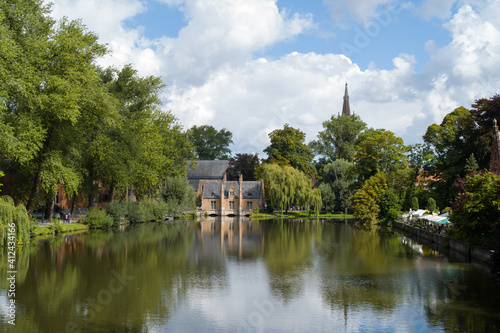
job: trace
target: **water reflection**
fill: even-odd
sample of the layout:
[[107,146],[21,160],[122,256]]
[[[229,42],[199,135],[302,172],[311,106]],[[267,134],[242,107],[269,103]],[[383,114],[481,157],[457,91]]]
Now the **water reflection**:
[[[256,331],[399,331],[464,331],[493,332],[500,329],[500,286],[491,282],[486,269],[470,264],[450,261],[440,253],[386,229],[376,228],[361,229],[350,224],[319,221],[276,220],[255,222],[239,217],[224,217],[195,222],[160,223],[131,226],[121,230],[92,232],[43,240],[33,246],[18,250],[16,299],[18,306],[15,332],[92,332],[235,331],[251,332]],[[0,251],[0,304],[1,332],[9,329],[5,310],[8,286],[6,253]]]

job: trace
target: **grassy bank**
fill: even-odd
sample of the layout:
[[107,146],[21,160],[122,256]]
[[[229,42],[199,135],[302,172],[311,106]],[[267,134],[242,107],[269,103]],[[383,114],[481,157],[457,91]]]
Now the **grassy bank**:
[[353,214],[331,213],[319,214],[317,217],[314,213],[298,212],[293,212],[281,213],[275,212],[273,213],[262,213],[254,214],[249,218],[254,219],[273,219],[277,218],[282,219],[280,218],[293,219],[314,219],[318,218],[319,219],[336,220],[353,219]]
[[58,228],[53,225],[43,226],[39,226],[35,228],[32,234],[35,236],[42,235],[48,235],[58,233],[65,233],[83,230],[88,230],[89,228],[88,226],[83,224],[77,223],[71,223],[69,224],[59,224]]

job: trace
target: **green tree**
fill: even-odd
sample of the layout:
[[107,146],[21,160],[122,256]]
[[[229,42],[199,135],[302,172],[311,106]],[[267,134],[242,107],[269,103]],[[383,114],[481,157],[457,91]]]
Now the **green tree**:
[[255,176],[255,172],[260,165],[258,154],[242,154],[238,153],[229,160],[229,166],[227,170],[226,169],[228,180],[238,180],[240,174],[242,175],[244,180],[251,181],[256,180]]
[[305,133],[292,127],[288,124],[285,124],[283,129],[277,129],[270,133],[269,136],[271,144],[263,150],[268,156],[266,163],[277,163],[285,166],[288,162],[293,167],[307,174],[312,174],[316,172],[312,163],[314,155],[310,148],[305,143]]
[[467,158],[466,163],[464,170],[466,174],[470,174],[476,171],[478,171],[479,167],[479,166],[475,157],[473,153]]
[[318,138],[310,143],[310,148],[326,162],[330,162],[336,159],[343,159],[351,162],[354,160],[355,150],[355,144],[361,132],[366,129],[366,125],[358,115],[353,114],[349,117],[338,115],[340,116],[332,116],[330,120],[323,122],[323,126],[324,130],[318,133]]
[[449,217],[454,226],[450,232],[450,236],[463,240],[473,245],[478,245],[482,246],[489,245],[493,242],[497,229],[500,225],[500,177],[490,172],[482,174],[467,175],[458,198],[453,202],[452,206],[453,214]]
[[413,211],[419,210],[419,202],[417,197],[413,197],[411,201],[411,207]]
[[322,175],[322,182],[319,187],[321,191],[323,200],[323,205],[328,211],[341,210],[345,212],[350,208],[350,204],[349,197],[351,197],[353,193],[353,186],[356,180],[353,171],[354,163],[348,161],[343,159],[337,159],[325,166]]
[[352,206],[355,211],[354,216],[357,223],[365,225],[375,224],[378,220],[381,208],[380,207],[381,202],[385,195],[387,188],[386,177],[384,172],[380,172],[369,178],[365,183],[350,199],[352,202]]
[[309,208],[312,204],[317,215],[321,207],[321,193],[319,189],[313,188],[311,178],[299,170],[289,166],[280,166],[276,164],[264,164],[262,167],[262,178],[264,181],[266,195],[269,201],[269,206],[275,208],[281,212],[288,209],[289,206],[303,206],[307,212]]
[[423,137],[424,141],[431,148],[434,157],[426,167],[426,171],[435,179],[434,183],[430,185],[435,188],[435,195],[438,200],[438,204],[442,206],[457,194],[457,189],[452,187],[457,174],[462,176],[465,164],[464,155],[465,150],[464,133],[472,120],[470,111],[463,107],[459,107],[452,112],[446,115],[440,125],[434,124],[430,125]]
[[22,66],[26,73],[20,76],[16,84],[7,83],[8,89],[2,102],[0,155],[10,158],[10,168],[15,171],[16,193],[18,198],[28,198],[27,208],[30,213],[38,204],[43,203],[50,208],[47,212],[51,217],[54,195],[61,184],[68,195],[75,195],[82,182],[80,164],[83,142],[87,140],[86,136],[77,134],[90,132],[89,124],[91,119],[93,124],[107,121],[113,118],[113,108],[108,108],[104,86],[100,82],[94,63],[96,59],[106,54],[106,48],[97,42],[97,36],[89,31],[78,21],[61,20],[57,25],[48,17],[48,7],[43,6],[40,1],[26,1],[11,2],[7,1],[0,3],[2,29],[10,31],[5,41],[24,57],[13,56],[13,60],[19,62],[9,65],[16,68]]
[[429,198],[427,202],[426,210],[428,210],[430,212],[435,212],[437,207],[435,199],[431,198]]
[[232,133],[226,129],[216,130],[213,126],[208,125],[194,126],[188,130],[189,137],[196,150],[199,160],[226,160],[230,158],[231,152],[229,145],[233,143],[232,138]]
[[390,131],[382,129],[376,130],[369,130],[361,134],[356,148],[355,163],[360,180],[364,181],[380,171],[384,171],[388,177],[394,177],[398,171],[406,168],[408,163],[406,154],[408,149],[404,144],[402,139],[396,136]]
[[168,177],[164,186],[161,191],[161,195],[163,200],[167,203],[168,207],[168,214],[178,217],[190,209],[195,208],[195,194],[193,189],[185,177],[181,177]]

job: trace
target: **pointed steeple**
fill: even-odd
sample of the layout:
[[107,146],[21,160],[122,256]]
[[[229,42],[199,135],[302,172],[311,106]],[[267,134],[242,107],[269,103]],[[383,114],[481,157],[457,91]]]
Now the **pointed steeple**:
[[499,130],[498,128],[496,119],[494,119],[494,133],[492,146],[491,153],[490,167],[490,171],[495,174],[500,175],[500,141]]
[[348,93],[347,82],[345,84],[345,91],[343,99],[343,103],[342,114],[344,116],[351,116],[349,101],[349,97]]

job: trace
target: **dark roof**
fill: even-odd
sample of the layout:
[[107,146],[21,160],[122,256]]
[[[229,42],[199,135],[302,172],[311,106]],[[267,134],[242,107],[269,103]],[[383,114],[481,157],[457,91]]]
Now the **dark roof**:
[[[243,189],[243,199],[260,199],[262,194],[261,193],[262,188],[261,186],[261,182],[257,181],[244,181],[242,185]],[[211,181],[205,183],[203,198],[206,199],[220,199],[220,195],[222,183],[222,181]],[[229,191],[232,185],[234,188],[235,194],[235,198],[238,198],[239,194],[239,183],[236,181],[227,181],[224,190],[224,194],[225,198],[229,198]]]
[[188,183],[192,186],[195,192],[198,190],[199,180],[197,179],[188,179]]
[[[229,166],[229,160],[197,160],[199,161],[188,161],[187,166],[187,179],[222,179],[225,171]],[[195,167],[194,171],[191,167],[191,163],[195,163]]]

